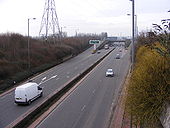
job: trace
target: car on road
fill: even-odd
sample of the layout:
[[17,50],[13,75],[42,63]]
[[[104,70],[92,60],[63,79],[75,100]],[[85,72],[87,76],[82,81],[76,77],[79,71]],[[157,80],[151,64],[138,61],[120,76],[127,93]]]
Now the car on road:
[[122,49],[120,49],[119,52],[122,52]]
[[15,103],[18,104],[31,104],[31,102],[39,97],[41,97],[43,93],[43,92],[42,88],[36,83],[34,82],[29,82],[20,86],[16,87],[15,92]]
[[101,53],[98,49],[97,54]]
[[95,54],[96,52],[96,50],[92,50],[92,52],[90,53]]
[[120,59],[120,54],[116,54],[116,59]]
[[111,69],[107,69],[106,73],[106,77],[110,77],[109,76],[113,77],[114,76],[113,69],[109,68]]
[[105,44],[104,49],[107,49],[105,50],[109,49],[109,45],[107,44]]

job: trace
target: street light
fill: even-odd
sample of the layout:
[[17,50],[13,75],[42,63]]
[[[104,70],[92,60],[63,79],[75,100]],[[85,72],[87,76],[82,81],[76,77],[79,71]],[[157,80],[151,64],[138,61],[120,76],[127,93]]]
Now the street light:
[[31,20],[35,20],[37,18],[28,18],[28,69],[30,69],[30,43],[29,30],[29,21]]
[[[134,0],[130,0],[132,3],[132,51],[131,49],[132,53],[131,57],[132,59],[132,65],[131,69],[133,70],[134,66],[134,18],[135,6],[134,8],[135,5]],[[130,128],[132,128],[132,116],[131,114]]]
[[135,5],[134,0],[130,0],[132,3],[132,70],[134,67],[134,34],[135,36],[134,27],[134,18],[135,6],[134,8]]
[[[137,15],[133,15],[135,16],[135,20],[134,24],[135,22],[134,26],[135,26],[134,32],[135,34],[134,35],[136,39],[138,35],[138,30],[137,19]],[[131,14],[126,14],[129,16],[131,16]]]

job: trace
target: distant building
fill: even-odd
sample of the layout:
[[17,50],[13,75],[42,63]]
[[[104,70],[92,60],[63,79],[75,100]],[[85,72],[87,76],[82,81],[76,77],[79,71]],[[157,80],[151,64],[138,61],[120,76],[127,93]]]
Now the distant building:
[[125,46],[125,42],[115,42],[114,41],[113,46],[120,46],[118,47],[122,46]]
[[116,41],[117,39],[117,37],[107,37],[106,40],[109,41]]
[[108,34],[107,36],[107,32],[102,32],[101,35],[102,40],[107,38]]

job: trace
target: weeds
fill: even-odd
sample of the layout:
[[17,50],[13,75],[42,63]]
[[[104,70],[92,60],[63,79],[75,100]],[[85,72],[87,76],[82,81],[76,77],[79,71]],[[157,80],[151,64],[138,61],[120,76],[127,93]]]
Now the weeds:
[[[169,66],[170,59],[160,55],[158,52],[145,45],[140,47],[137,52],[135,68],[132,74],[129,84],[127,88],[126,107],[126,111],[131,115],[132,115],[134,120],[133,120],[135,124],[138,124],[142,122],[149,127],[156,127],[155,124],[159,123],[159,119],[160,115],[164,108],[165,102],[169,100],[170,96],[169,97],[170,91],[170,84],[169,80],[170,76],[170,64]],[[160,49],[165,49],[159,44],[157,43],[153,45],[153,47],[157,47]]]

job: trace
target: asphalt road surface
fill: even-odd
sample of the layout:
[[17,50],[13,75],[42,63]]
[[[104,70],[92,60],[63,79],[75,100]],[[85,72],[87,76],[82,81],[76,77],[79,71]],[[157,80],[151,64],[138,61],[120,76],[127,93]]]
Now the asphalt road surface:
[[[120,53],[120,48],[116,48],[113,52],[98,65],[92,72],[73,92],[44,119],[37,127],[40,128],[105,128],[108,126],[111,113],[111,107],[115,105],[119,94],[121,89],[121,86],[124,81],[130,65],[130,58],[129,51],[124,50]],[[108,68],[112,68],[116,76],[112,77],[107,77],[106,78],[105,73]],[[116,59],[115,60],[117,52],[121,54],[121,58],[120,59]]]
[[9,93],[5,95],[0,97],[0,128],[2,128],[8,125],[23,114],[25,113],[34,106],[39,103],[42,102],[45,97],[46,97],[55,90],[60,87],[71,79],[78,74],[82,72],[86,69],[92,64],[98,60],[99,58],[103,57],[106,53],[110,51],[112,49],[106,50],[101,50],[101,53],[99,54],[91,54],[92,48],[90,48],[81,54],[47,71],[31,79],[39,84],[40,84],[41,87],[43,87],[43,97],[36,100],[29,106],[19,106],[14,103],[14,90]]

